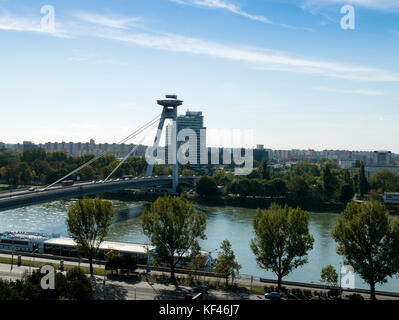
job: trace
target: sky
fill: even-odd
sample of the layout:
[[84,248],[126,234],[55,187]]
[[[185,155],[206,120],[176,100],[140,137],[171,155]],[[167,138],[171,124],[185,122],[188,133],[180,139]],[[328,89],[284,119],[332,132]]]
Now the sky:
[[[251,145],[262,144],[271,149],[291,149],[390,150],[399,154],[398,124],[399,120],[399,0],[112,0],[67,0],[0,0],[0,142],[15,143],[27,140],[40,144],[48,141],[85,142],[93,138],[99,143],[119,141],[161,112],[155,101],[167,94],[177,94],[184,102],[178,113],[188,110],[203,112],[209,132],[253,131]],[[352,5],[354,12],[354,29],[343,28],[341,22],[348,12],[341,13],[342,6]],[[134,143],[152,143],[152,131],[145,140],[135,139]]]

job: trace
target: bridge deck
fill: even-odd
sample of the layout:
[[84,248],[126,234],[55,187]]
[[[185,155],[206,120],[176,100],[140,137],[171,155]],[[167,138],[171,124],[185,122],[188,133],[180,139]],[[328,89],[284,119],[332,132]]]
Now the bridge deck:
[[[160,176],[162,177],[141,177],[129,179],[124,179],[117,181],[108,181],[104,183],[100,182],[82,182],[69,187],[55,186],[45,191],[30,191],[25,189],[5,192],[0,194],[0,211],[2,211],[38,204],[59,200],[66,200],[74,198],[80,198],[86,195],[92,195],[132,188],[140,188],[163,187],[171,188],[172,184],[172,177]],[[179,178],[179,183],[187,185],[194,186],[196,177],[194,176],[184,176]]]

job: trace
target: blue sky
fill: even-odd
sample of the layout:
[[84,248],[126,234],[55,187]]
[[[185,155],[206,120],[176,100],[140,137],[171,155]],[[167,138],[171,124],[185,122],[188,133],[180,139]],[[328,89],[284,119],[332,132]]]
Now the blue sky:
[[[187,109],[204,111],[206,126],[210,129],[253,129],[254,144],[261,143],[272,149],[340,149],[363,150],[387,149],[399,153],[398,125],[399,121],[399,0],[154,0],[74,1],[0,0],[0,95],[1,117],[0,141],[11,143],[31,140],[37,143],[51,141],[87,141],[92,137],[98,142],[117,142],[145,122],[153,118],[160,110],[154,100],[168,93],[175,93],[185,101],[180,113]],[[49,4],[55,8],[55,31],[51,33],[41,30],[41,7]],[[342,30],[341,25],[341,6],[350,4],[355,8],[355,30]]]

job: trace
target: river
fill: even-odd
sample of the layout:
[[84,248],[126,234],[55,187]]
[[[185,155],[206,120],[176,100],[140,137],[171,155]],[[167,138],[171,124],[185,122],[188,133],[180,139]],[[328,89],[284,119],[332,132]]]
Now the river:
[[[271,272],[267,272],[257,267],[255,258],[249,246],[250,241],[253,237],[252,219],[256,210],[233,207],[215,207],[199,206],[200,209],[206,212],[207,218],[206,240],[201,241],[201,245],[204,250],[213,252],[213,257],[218,256],[216,251],[222,240],[226,239],[230,240],[238,261],[242,266],[240,273],[248,276],[253,275],[257,277],[276,278]],[[336,244],[331,235],[331,230],[339,215],[335,213],[317,212],[311,212],[309,229],[315,240],[313,249],[308,253],[308,263],[292,272],[285,280],[308,282],[319,282],[321,268],[329,264],[333,265],[338,270],[343,258],[336,254]],[[46,204],[27,207],[8,211],[0,212],[0,232],[9,231],[30,231],[52,233],[58,233],[64,236],[68,236],[65,222],[68,207],[71,202],[59,201]],[[140,216],[145,203],[113,201],[116,214],[108,240],[142,243],[148,243],[148,239],[142,232],[140,224]],[[399,280],[395,277],[377,288],[382,290],[399,292]],[[369,288],[357,275],[355,281],[355,286],[359,288]]]

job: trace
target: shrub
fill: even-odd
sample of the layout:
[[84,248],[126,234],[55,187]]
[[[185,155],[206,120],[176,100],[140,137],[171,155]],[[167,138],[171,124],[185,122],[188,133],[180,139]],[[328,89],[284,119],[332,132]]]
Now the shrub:
[[364,300],[364,297],[362,295],[354,293],[354,294],[349,295],[346,297],[350,300],[355,300],[359,301],[360,300]]

